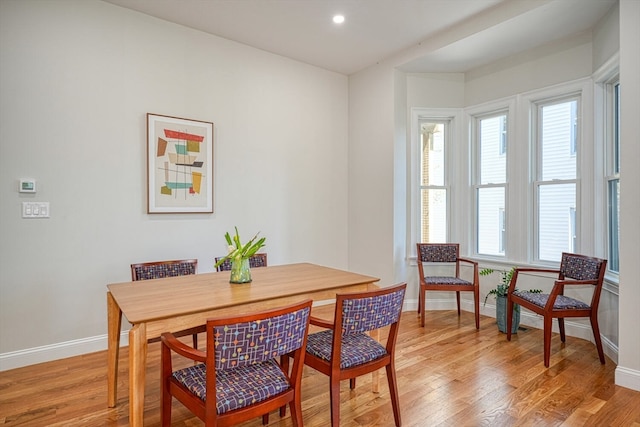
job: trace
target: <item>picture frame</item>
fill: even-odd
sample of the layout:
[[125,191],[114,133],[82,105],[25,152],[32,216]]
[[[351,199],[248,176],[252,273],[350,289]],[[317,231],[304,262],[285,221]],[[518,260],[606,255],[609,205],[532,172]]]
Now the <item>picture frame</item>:
[[204,121],[147,113],[147,213],[213,213],[213,123]]

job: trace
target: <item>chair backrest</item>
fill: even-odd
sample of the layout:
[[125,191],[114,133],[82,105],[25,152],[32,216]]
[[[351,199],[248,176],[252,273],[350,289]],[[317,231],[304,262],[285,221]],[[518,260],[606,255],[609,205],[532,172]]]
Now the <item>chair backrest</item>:
[[459,243],[418,243],[417,246],[418,262],[429,262],[448,263],[457,262],[459,255]]
[[562,253],[561,263],[560,267],[559,278],[561,280],[568,278],[583,281],[590,281],[595,288],[592,297],[591,308],[597,310],[606,270],[607,260],[588,256],[570,253]]
[[602,281],[604,277],[605,269],[607,261],[602,259],[571,253],[563,253],[562,255],[560,269],[560,279],[567,278],[578,280],[593,280]]
[[215,370],[231,369],[260,362],[278,357],[302,348],[306,345],[310,311],[312,301],[308,300],[302,303],[276,310],[233,318],[213,319],[207,321],[207,331],[208,349],[214,356]]
[[459,243],[417,243],[417,261],[421,280],[425,278],[424,263],[433,263],[437,265],[446,264],[450,270],[455,263],[455,269],[452,275],[447,269],[447,273],[436,274],[439,276],[450,276],[459,277],[460,272],[459,251]]
[[400,285],[374,291],[345,294],[338,294],[336,302],[336,315],[340,309],[340,315],[336,317],[336,323],[337,327],[341,327],[342,335],[357,334],[381,328],[399,321],[403,305],[406,284]]
[[[249,258],[249,264],[251,268],[266,267],[267,265],[267,253],[257,253]],[[217,267],[217,271],[230,271],[232,267],[232,261],[228,258]],[[222,257],[215,257],[215,263],[217,263]]]
[[131,264],[131,269],[132,281],[155,279],[167,277],[173,277],[194,274],[197,272],[197,259],[187,259],[185,260],[180,260],[158,261],[142,263]]

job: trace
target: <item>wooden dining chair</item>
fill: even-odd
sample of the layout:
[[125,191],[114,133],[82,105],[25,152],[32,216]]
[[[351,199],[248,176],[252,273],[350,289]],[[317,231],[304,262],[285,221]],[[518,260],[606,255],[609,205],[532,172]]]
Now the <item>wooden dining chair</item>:
[[[601,364],[606,364],[598,324],[598,309],[607,261],[603,259],[571,253],[562,253],[560,269],[534,268],[516,268],[509,287],[507,298],[507,339],[511,341],[511,330],[513,319],[513,304],[518,304],[525,308],[543,316],[544,362],[545,367],[549,367],[552,329],[552,319],[557,318],[561,342],[566,342],[564,319],[574,317],[589,317],[595,342]],[[540,293],[517,290],[516,286],[521,273],[547,273],[558,274],[550,293]],[[575,298],[563,295],[566,287],[592,287],[591,302],[587,303]]]
[[[207,351],[196,350],[176,339],[172,333],[162,333],[161,368],[161,395],[162,405],[161,420],[162,426],[170,426],[172,397],[177,399],[208,426],[233,425],[265,414],[288,404],[294,426],[303,426],[301,403],[301,383],[312,300],[307,300],[294,305],[258,313],[208,320],[206,325]],[[173,353],[200,363],[174,371],[172,357]],[[287,354],[294,359],[291,372],[279,363],[280,357]]]
[[[373,291],[341,294],[337,295],[333,322],[311,317],[311,324],[327,329],[309,335],[304,363],[329,377],[330,385],[331,415],[331,426],[340,427],[340,382],[349,378],[351,389],[355,388],[355,378],[385,367],[396,427],[401,425],[401,419],[395,367],[395,347],[397,339],[399,323],[407,283],[402,284]],[[387,327],[389,326],[385,345],[369,336],[367,332]]]
[[[267,267],[267,253],[257,253],[249,258],[249,264],[250,268]],[[230,271],[232,267],[232,260],[228,258],[215,269],[218,271]],[[222,257],[215,257],[215,263],[217,264]]]
[[[184,260],[173,260],[148,262],[131,264],[131,273],[132,281],[136,281],[188,275],[197,273],[197,259],[186,259]],[[196,327],[174,333],[178,336],[183,336],[192,335],[193,345],[196,349],[198,345],[198,333],[203,331],[203,327]],[[159,338],[149,340],[149,342],[159,342]]]
[[[417,260],[419,272],[419,291],[418,312],[420,316],[420,323],[423,328],[425,324],[426,296],[426,291],[443,291],[456,292],[458,317],[461,313],[460,304],[460,292],[473,292],[474,308],[476,329],[479,329],[480,321],[479,298],[479,276],[478,263],[469,259],[459,257],[459,243],[417,243]],[[474,268],[471,281],[461,278],[460,273],[461,262]],[[434,267],[451,269],[452,273],[446,274],[442,273],[438,275],[426,274],[428,264],[433,271]]]

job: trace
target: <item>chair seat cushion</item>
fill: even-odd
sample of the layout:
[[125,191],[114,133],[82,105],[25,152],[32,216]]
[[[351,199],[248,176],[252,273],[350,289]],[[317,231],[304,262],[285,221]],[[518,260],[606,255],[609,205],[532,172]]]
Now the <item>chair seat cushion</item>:
[[[344,369],[360,365],[377,359],[387,355],[386,348],[372,338],[365,334],[353,334],[351,335],[344,335],[342,338],[340,369]],[[333,334],[333,330],[327,330],[316,333],[310,334],[307,341],[307,352],[323,360],[330,361],[331,357]]]
[[[276,362],[271,359],[263,362],[231,369],[216,371],[216,394],[217,400],[216,411],[220,414],[265,400],[289,389],[290,385]],[[173,378],[202,400],[206,401],[206,368],[203,363],[173,372]]]
[[[589,305],[581,301],[562,295],[558,295],[554,304],[554,309],[558,310],[579,309],[590,309]],[[515,295],[544,309],[549,297],[549,294],[539,293],[534,293],[523,291],[515,291],[514,294]]]
[[426,276],[424,280],[427,285],[466,285],[472,287],[474,286],[471,282],[458,278],[454,277],[438,276]]

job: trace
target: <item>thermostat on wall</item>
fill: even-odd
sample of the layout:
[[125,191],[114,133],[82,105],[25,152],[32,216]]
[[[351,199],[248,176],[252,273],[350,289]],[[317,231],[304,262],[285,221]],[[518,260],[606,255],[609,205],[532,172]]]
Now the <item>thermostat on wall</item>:
[[32,179],[21,179],[20,181],[19,192],[24,193],[35,193],[36,191],[36,181]]

